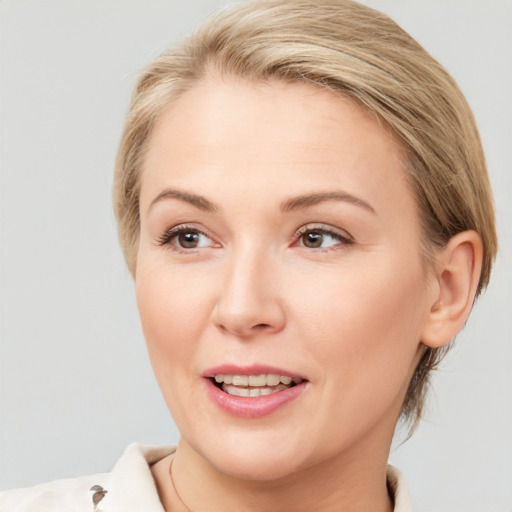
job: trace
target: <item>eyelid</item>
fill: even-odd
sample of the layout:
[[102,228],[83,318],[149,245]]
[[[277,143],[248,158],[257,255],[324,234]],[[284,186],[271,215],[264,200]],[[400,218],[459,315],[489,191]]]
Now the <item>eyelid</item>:
[[185,249],[171,243],[174,238],[181,233],[186,232],[196,232],[210,239],[214,245],[220,247],[219,243],[215,241],[214,237],[203,228],[194,223],[181,223],[164,230],[162,234],[157,237],[156,242],[157,246],[167,246],[179,252],[193,252],[198,249]]
[[349,244],[353,244],[355,241],[353,237],[347,231],[332,227],[333,226],[320,223],[308,223],[297,230],[294,237],[296,241],[300,240],[300,237],[306,233],[312,231],[314,231],[332,236],[339,239],[341,243]]

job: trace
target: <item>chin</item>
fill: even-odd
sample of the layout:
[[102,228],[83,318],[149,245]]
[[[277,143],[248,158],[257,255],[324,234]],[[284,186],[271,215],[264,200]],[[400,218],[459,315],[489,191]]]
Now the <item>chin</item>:
[[281,480],[301,470],[301,464],[294,458],[288,458],[276,448],[270,453],[263,454],[259,453],[249,454],[245,451],[244,454],[233,453],[224,453],[222,457],[209,462],[221,473],[237,479],[258,482]]
[[275,439],[277,433],[273,432],[269,436],[259,432],[249,434],[246,432],[242,435],[218,436],[208,444],[207,438],[192,446],[196,453],[211,466],[221,473],[237,479],[256,481],[262,481],[279,480],[297,472],[307,466],[307,447],[302,443],[295,442],[291,439]]

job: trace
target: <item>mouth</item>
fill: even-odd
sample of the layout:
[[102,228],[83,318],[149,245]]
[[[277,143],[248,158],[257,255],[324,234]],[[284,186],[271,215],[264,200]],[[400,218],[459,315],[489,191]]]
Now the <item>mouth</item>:
[[210,378],[212,383],[220,390],[232,396],[243,397],[255,397],[266,396],[286,390],[298,385],[305,380],[301,378],[271,373],[267,374],[248,375],[228,374],[219,373]]
[[304,377],[279,368],[266,365],[258,364],[247,366],[240,366],[229,364],[225,364],[208,370],[201,375],[207,384],[206,389],[211,400],[224,412],[232,416],[244,418],[260,418],[271,415],[278,410],[296,402],[309,386],[309,380]]

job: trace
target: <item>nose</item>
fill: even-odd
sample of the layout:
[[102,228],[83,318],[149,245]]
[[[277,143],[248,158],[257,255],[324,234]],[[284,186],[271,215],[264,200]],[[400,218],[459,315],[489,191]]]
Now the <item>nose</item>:
[[227,270],[222,281],[222,286],[212,314],[213,322],[222,331],[244,339],[251,338],[259,334],[270,334],[279,332],[284,328],[286,321],[285,311],[280,291],[279,265],[269,257],[259,252],[253,251],[248,248],[233,255],[226,263]]

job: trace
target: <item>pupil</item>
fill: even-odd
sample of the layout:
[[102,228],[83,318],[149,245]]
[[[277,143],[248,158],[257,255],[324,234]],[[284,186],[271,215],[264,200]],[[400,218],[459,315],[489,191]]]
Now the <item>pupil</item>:
[[307,247],[310,247],[315,248],[320,247],[323,241],[323,235],[319,233],[311,232],[306,235],[305,242],[304,242]]
[[196,233],[180,233],[178,239],[179,239],[179,243],[182,247],[187,248],[195,248],[197,245],[199,238],[198,234]]

